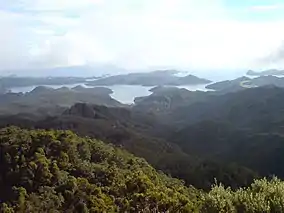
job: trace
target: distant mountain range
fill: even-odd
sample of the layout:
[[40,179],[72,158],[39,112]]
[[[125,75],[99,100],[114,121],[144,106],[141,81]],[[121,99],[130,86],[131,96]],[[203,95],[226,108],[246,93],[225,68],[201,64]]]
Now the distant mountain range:
[[189,75],[182,77],[176,76],[176,74],[180,73],[179,71],[175,70],[158,70],[158,71],[139,73],[132,73],[112,76],[104,78],[99,79],[88,83],[88,85],[95,86],[102,85],[100,86],[122,85],[131,85],[154,86],[162,86],[166,85],[168,86],[191,85],[206,84],[212,82],[209,80],[197,77],[193,75]]
[[206,86],[207,89],[212,89],[216,91],[221,91],[226,93],[231,92],[237,91],[249,88],[265,86],[269,86],[284,87],[284,78],[277,77],[275,76],[269,75],[267,76],[261,76],[254,78],[249,78],[244,76],[233,80],[229,80],[217,82]]

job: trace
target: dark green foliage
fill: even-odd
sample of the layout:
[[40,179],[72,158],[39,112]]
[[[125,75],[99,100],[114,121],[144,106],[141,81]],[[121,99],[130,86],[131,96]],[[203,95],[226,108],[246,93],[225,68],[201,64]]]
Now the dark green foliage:
[[222,185],[215,185],[212,189],[208,194],[203,194],[202,199],[202,206],[200,210],[201,212],[220,213],[218,212],[225,213],[279,213],[284,212],[284,183],[278,179],[275,178],[268,182],[266,179],[256,180],[250,187],[246,188],[241,188],[235,191],[234,191],[229,188],[225,189]]
[[88,138],[80,138],[70,131],[25,130],[14,127],[0,129],[0,189],[0,212],[7,213],[23,213],[28,212],[39,213],[46,212],[50,213],[71,212],[85,213],[114,212],[165,212],[182,213],[191,212],[212,213],[216,212],[233,213],[271,213],[284,211],[284,183],[275,178],[270,181],[264,180],[256,180],[249,188],[240,188],[235,191],[222,185],[216,185],[207,193],[195,189],[191,187],[187,188],[179,180],[170,178],[163,174],[155,171],[145,160],[136,157],[123,150],[96,140]]
[[135,157],[127,152],[99,141],[86,138],[81,138],[69,131],[59,131],[27,130],[12,127],[0,130],[0,199],[2,203],[1,212],[140,212],[150,212],[154,210],[161,212],[167,211],[174,212],[191,212],[195,205],[196,190],[184,187],[181,182],[156,172],[145,160]]

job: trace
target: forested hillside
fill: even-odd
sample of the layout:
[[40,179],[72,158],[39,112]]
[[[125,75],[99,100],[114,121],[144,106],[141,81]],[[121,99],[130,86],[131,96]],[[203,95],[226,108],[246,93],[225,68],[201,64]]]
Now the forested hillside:
[[1,189],[0,198],[2,203],[1,212],[101,212],[126,212],[153,211],[190,212],[193,207],[196,194],[194,189],[187,188],[179,181],[168,177],[155,171],[147,162],[111,145],[107,145],[100,141],[87,138],[81,138],[69,131],[29,131],[12,127],[0,130],[0,185]]
[[258,173],[242,166],[220,162],[205,160],[196,155],[189,154],[185,152],[176,144],[163,138],[155,136],[159,130],[164,131],[166,127],[160,125],[154,118],[154,117],[144,113],[121,108],[109,108],[102,106],[83,104],[76,104],[59,116],[50,117],[37,120],[29,120],[27,116],[5,116],[0,118],[0,126],[13,125],[20,126],[26,128],[55,129],[72,130],[82,136],[88,136],[99,139],[125,149],[139,157],[145,158],[151,165],[160,170],[177,178],[183,179],[187,185],[193,185],[199,188],[209,189],[214,182],[215,177],[227,186],[237,187],[245,186],[252,182],[253,178],[258,178]]
[[256,181],[248,188],[244,188],[234,191],[229,188],[225,189],[222,185],[215,185],[208,193],[189,187],[185,187],[181,181],[171,178],[152,168],[145,160],[136,157],[123,150],[94,139],[79,137],[70,131],[62,131],[26,130],[13,127],[0,129],[0,185],[1,189],[0,196],[1,204],[0,211],[4,213],[21,212],[81,212],[163,212],[202,212],[206,213],[219,212],[284,212],[284,183],[275,178],[271,181],[263,180]]
[[282,154],[284,149],[283,143],[284,139],[284,115],[283,117],[284,103],[283,99],[284,91],[282,88],[272,87],[261,87],[259,88],[249,89],[242,91],[208,98],[202,102],[195,103],[191,105],[180,107],[173,110],[163,117],[171,121],[168,123],[173,131],[169,133],[168,129],[164,135],[168,140],[176,144],[185,152],[189,154],[194,154],[204,158],[221,162],[233,162],[251,169],[262,176],[267,176],[276,175],[282,178],[284,177],[284,171],[281,166],[284,159]]

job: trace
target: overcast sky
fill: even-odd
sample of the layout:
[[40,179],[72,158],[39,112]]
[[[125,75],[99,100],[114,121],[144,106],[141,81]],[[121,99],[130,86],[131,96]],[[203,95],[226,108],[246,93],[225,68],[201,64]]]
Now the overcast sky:
[[284,4],[282,0],[128,0],[3,0],[0,3],[0,25],[1,29],[0,44],[0,69],[40,68],[45,67],[108,63],[129,69],[144,69],[155,66],[171,66],[184,68],[205,69],[218,69],[279,68],[283,65],[284,45]]

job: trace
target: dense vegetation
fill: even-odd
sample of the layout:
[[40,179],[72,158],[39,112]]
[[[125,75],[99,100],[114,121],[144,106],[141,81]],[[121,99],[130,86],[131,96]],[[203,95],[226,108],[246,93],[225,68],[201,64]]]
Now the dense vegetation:
[[123,150],[94,139],[79,137],[70,131],[62,131],[26,130],[13,127],[0,129],[0,196],[1,204],[0,211],[4,213],[23,212],[141,212],[201,212],[205,213],[224,212],[249,212],[253,213],[272,212],[284,212],[284,183],[275,178],[270,181],[265,179],[255,181],[249,188],[241,188],[235,191],[229,188],[225,188],[221,185],[215,185],[208,193],[196,190],[192,187],[186,187],[179,180],[168,177],[152,168],[145,160],[136,157]]
[[69,131],[29,131],[11,127],[0,131],[0,185],[1,189],[0,198],[2,203],[1,212],[118,212],[149,212],[155,210],[159,212],[167,211],[174,212],[190,212],[194,206],[194,199],[193,189],[185,188],[180,181],[171,179],[164,175],[157,172],[142,159],[136,157],[122,150],[95,140],[87,138],[80,138]]
[[201,199],[201,203],[200,207],[198,211],[202,212],[215,213],[279,213],[284,212],[284,182],[283,182],[276,178],[271,179],[273,180],[268,181],[267,179],[257,180],[248,188],[241,188],[235,191],[234,191],[229,188],[225,188],[221,185],[215,185],[212,189],[208,194],[203,194]]

